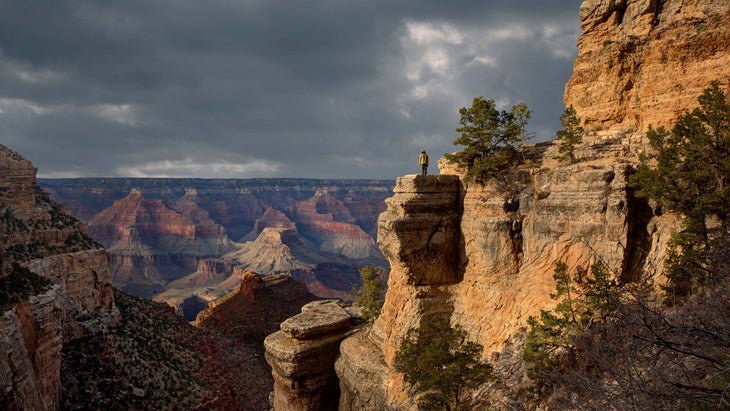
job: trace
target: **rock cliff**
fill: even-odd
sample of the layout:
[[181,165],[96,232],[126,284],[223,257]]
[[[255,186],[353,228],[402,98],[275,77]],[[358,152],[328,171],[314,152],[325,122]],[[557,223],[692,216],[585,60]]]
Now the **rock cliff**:
[[[343,342],[337,368],[342,390],[340,409],[363,409],[374,406],[412,407],[412,399],[398,374],[392,368],[395,354],[408,329],[416,327],[424,314],[439,312],[449,314],[452,322],[460,325],[468,332],[469,338],[483,345],[485,359],[503,351],[507,341],[520,334],[528,318],[553,305],[549,295],[554,289],[553,271],[555,260],[564,260],[572,270],[584,271],[597,259],[604,261],[617,276],[628,282],[649,279],[661,265],[664,244],[673,225],[671,220],[652,220],[653,212],[646,203],[634,198],[627,186],[628,164],[599,159],[555,168],[537,168],[524,171],[525,186],[518,196],[507,197],[493,186],[465,186],[456,175],[406,176],[399,178],[392,198],[387,200],[388,208],[379,219],[379,243],[391,266],[388,291],[382,313],[368,333],[361,333]],[[375,376],[371,370],[381,370]]]
[[244,271],[240,285],[226,297],[216,300],[203,311],[199,313],[195,321],[196,326],[202,329],[207,329],[233,336],[243,341],[257,341],[261,344],[265,337],[278,329],[280,323],[298,313],[303,306],[317,298],[308,292],[304,284],[286,275],[273,275],[262,277],[252,271]]
[[636,198],[627,181],[638,161],[638,154],[646,149],[644,134],[649,125],[669,125],[681,112],[697,105],[696,97],[716,78],[727,85],[730,72],[730,4],[726,1],[647,0],[587,1],[581,7],[582,28],[574,73],[566,87],[565,103],[574,105],[585,126],[584,142],[577,149],[578,162],[569,164],[556,160],[558,153],[554,145],[532,147],[527,165],[516,175],[510,195],[491,185],[464,184],[454,169],[443,167],[441,176],[401,176],[385,211],[379,218],[378,244],[391,264],[389,287],[382,313],[369,331],[355,334],[342,342],[336,368],[341,387],[340,410],[416,408],[400,374],[393,371],[393,358],[408,328],[415,327],[424,313],[443,312],[468,332],[468,338],[485,346],[484,357],[493,361],[500,378],[519,382],[519,360],[509,358],[521,349],[519,342],[528,317],[555,304],[549,297],[555,286],[552,276],[555,261],[564,259],[572,272],[585,273],[592,261],[602,260],[622,282],[659,282],[670,232],[680,226],[677,216],[656,215],[648,202]]
[[629,131],[645,131],[649,125],[668,125],[684,111],[696,106],[697,98],[713,79],[727,83],[730,76],[730,5],[723,0],[588,0],[581,5],[580,14],[582,33],[578,41],[578,56],[575,61],[573,74],[566,86],[565,100],[566,106],[573,105],[587,130],[611,129]]
[[[9,409],[45,410],[57,408],[60,400],[60,378],[61,352],[63,344],[78,337],[93,335],[119,321],[111,286],[111,273],[108,256],[99,245],[86,236],[83,225],[69,214],[67,210],[51,201],[36,182],[36,170],[29,161],[0,145],[0,223],[2,230],[0,237],[0,306],[3,312],[0,322],[0,350],[8,354],[0,357],[0,404]],[[50,288],[43,285],[44,281],[52,284]]]
[[338,380],[334,370],[334,363],[337,356],[339,343],[352,332],[353,316],[334,300],[312,302],[304,306],[301,313],[281,323],[280,330],[266,337],[264,344],[266,351],[266,359],[272,368],[274,383],[272,406],[273,411],[324,411],[337,409],[339,394]]

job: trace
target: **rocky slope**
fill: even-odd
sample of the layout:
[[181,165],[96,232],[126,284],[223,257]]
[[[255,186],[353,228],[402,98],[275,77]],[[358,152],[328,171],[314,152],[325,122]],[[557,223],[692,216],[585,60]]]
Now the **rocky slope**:
[[71,410],[94,409],[150,409],[262,410],[267,408],[267,399],[272,381],[260,347],[260,342],[240,341],[196,328],[175,314],[172,308],[163,303],[158,303],[116,292],[116,300],[121,313],[120,325],[106,333],[74,341],[64,347],[62,365],[62,408]]
[[0,350],[7,354],[0,357],[0,402],[6,409],[53,409],[59,406],[61,352],[63,344],[79,337],[88,337],[116,324],[118,317],[111,286],[111,272],[107,254],[85,234],[83,225],[60,206],[51,201],[35,180],[36,170],[30,162],[5,147],[0,145],[0,223],[2,230],[0,237],[0,308],[3,312],[0,321]]
[[297,281],[286,275],[272,275],[261,277],[252,271],[245,271],[242,275],[241,284],[232,292],[225,297],[217,300],[198,315],[195,321],[196,326],[202,329],[218,332],[234,337],[241,341],[256,341],[261,344],[265,337],[278,329],[280,323],[299,312],[302,306],[316,299],[301,282]]

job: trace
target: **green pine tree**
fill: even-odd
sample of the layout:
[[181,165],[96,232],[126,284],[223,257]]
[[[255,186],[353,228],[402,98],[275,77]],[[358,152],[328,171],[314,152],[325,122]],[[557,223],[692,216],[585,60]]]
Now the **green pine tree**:
[[358,298],[356,305],[362,308],[362,318],[369,322],[373,322],[380,314],[384,301],[385,286],[380,277],[380,270],[371,266],[364,266],[359,271],[362,280],[362,284],[355,292]]
[[467,392],[488,381],[492,376],[492,366],[480,360],[483,348],[480,344],[466,340],[466,331],[459,326],[451,327],[447,318],[436,313],[422,317],[419,327],[408,330],[395,359],[395,368],[404,374],[405,381],[411,384],[418,393],[423,394],[419,400],[419,408],[425,410],[445,410],[452,411],[464,409]]
[[[710,256],[717,245],[727,243],[729,229],[728,216],[730,209],[730,102],[717,81],[713,81],[698,99],[699,107],[682,115],[670,132],[663,128],[651,129],[646,133],[653,152],[641,156],[641,163],[630,181],[639,188],[637,195],[654,199],[660,209],[678,213],[684,215],[683,230],[675,234],[671,240],[669,256],[666,261],[666,274],[669,280],[664,289],[666,293],[665,302],[669,304],[682,299],[707,282],[711,277],[713,270]],[[707,223],[712,216],[720,223],[711,227]]]
[[550,294],[550,298],[559,302],[552,311],[541,310],[539,318],[529,317],[527,322],[529,327],[522,358],[529,364],[528,375],[535,385],[536,392],[544,397],[550,393],[554,385],[552,377],[562,366],[576,356],[574,348],[576,339],[590,330],[593,325],[605,321],[617,313],[620,306],[620,288],[618,282],[612,278],[608,269],[602,262],[598,261],[592,264],[590,272],[581,284],[576,284],[569,275],[567,264],[562,261],[556,261],[553,276],[556,282],[556,292]]
[[580,121],[573,106],[572,105],[566,109],[559,119],[563,128],[556,133],[557,139],[559,140],[558,151],[563,155],[558,158],[565,161],[574,162],[575,158],[574,154],[575,146],[581,143],[584,130],[580,125]]
[[459,111],[461,127],[455,130],[461,134],[452,144],[466,146],[463,150],[456,153],[444,155],[446,159],[463,167],[467,170],[467,179],[483,183],[496,173],[519,162],[518,151],[531,135],[526,130],[527,123],[532,113],[524,103],[513,106],[510,112],[497,109],[494,100],[487,100],[482,97],[474,98],[471,108],[462,107]]

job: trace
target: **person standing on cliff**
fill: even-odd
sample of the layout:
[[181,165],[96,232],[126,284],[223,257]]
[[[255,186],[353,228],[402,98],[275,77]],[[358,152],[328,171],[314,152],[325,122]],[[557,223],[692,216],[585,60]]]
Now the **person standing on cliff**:
[[427,175],[427,171],[429,159],[427,154],[426,154],[426,150],[422,151],[419,157],[419,165],[421,168],[421,175]]

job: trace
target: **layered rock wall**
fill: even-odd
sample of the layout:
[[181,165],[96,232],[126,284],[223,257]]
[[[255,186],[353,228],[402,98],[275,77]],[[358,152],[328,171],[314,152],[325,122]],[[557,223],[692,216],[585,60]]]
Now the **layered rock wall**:
[[[0,352],[8,354],[0,356],[0,404],[9,409],[48,410],[59,406],[61,351],[64,342],[78,337],[90,335],[116,323],[119,315],[114,302],[111,285],[111,272],[108,255],[84,233],[84,226],[62,207],[52,202],[35,181],[36,170],[28,160],[0,145],[0,267],[0,281],[13,281],[10,288],[2,287],[11,297],[2,303],[4,311],[0,320]],[[35,282],[33,273],[44,277],[54,284],[48,291],[41,287],[18,299],[18,283],[25,281]]]
[[549,295],[554,289],[554,262],[564,260],[573,274],[586,273],[593,261],[600,260],[607,264],[610,271],[624,281],[647,280],[658,273],[664,254],[664,245],[675,225],[673,220],[652,220],[652,211],[646,203],[635,198],[627,185],[630,163],[603,158],[554,168],[525,169],[520,180],[525,182],[518,196],[508,196],[494,186],[464,185],[457,175],[399,177],[393,198],[387,200],[388,208],[379,218],[380,246],[391,265],[389,287],[382,313],[370,331],[349,338],[343,342],[336,367],[342,390],[340,409],[362,409],[377,406],[414,408],[413,399],[393,365],[395,355],[408,329],[416,327],[425,314],[437,312],[449,314],[453,323],[461,325],[468,333],[468,338],[484,346],[484,358],[489,359],[503,349],[508,340],[521,332],[528,318],[554,305]]
[[266,360],[272,368],[272,374],[274,378],[274,387],[271,406],[274,411],[324,411],[337,409],[339,398],[339,386],[337,377],[334,371],[334,363],[339,351],[340,342],[352,332],[353,316],[333,300],[311,302],[304,306],[301,313],[281,323],[280,330],[266,337],[264,344],[266,351]]
[[565,106],[573,105],[587,130],[592,131],[607,129],[644,132],[649,125],[668,126],[683,112],[697,106],[697,98],[712,80],[718,80],[727,85],[730,79],[730,4],[725,0],[588,0],[580,6],[582,33],[578,41],[579,52],[574,64],[573,74],[566,86]]
[[[158,296],[172,304],[201,293],[201,287],[215,287],[227,294],[240,280],[240,275],[215,281],[203,270],[198,269],[205,258],[225,259],[262,274],[288,272],[306,281],[311,291],[324,298],[340,298],[348,295],[352,283],[359,280],[358,269],[365,265],[384,267],[386,263],[374,240],[377,216],[385,207],[383,201],[392,186],[392,182],[372,180],[308,180],[270,179],[233,180],[165,179],[81,179],[77,180],[45,180],[46,185],[58,199],[69,203],[74,211],[87,218],[89,234],[111,252],[114,283],[128,293],[148,297]],[[181,288],[188,288],[187,296],[182,295]]]
[[430,313],[453,313],[454,301],[448,290],[462,280],[467,261],[463,251],[465,243],[460,226],[464,197],[463,185],[457,175],[433,175],[423,176],[411,175],[398,178],[393,196],[386,201],[388,208],[379,218],[379,245],[391,264],[386,300],[381,315],[366,333],[360,333],[342,342],[336,368],[341,387],[340,410],[373,409],[412,403],[401,378],[392,368],[397,349],[408,329],[418,326],[421,316]]
[[45,293],[31,297],[28,301],[17,304],[9,310],[4,312],[0,318],[0,351],[3,355],[0,359],[0,407],[9,410],[48,410],[57,408],[60,400],[60,373],[64,312],[62,307],[64,302],[58,285]]

